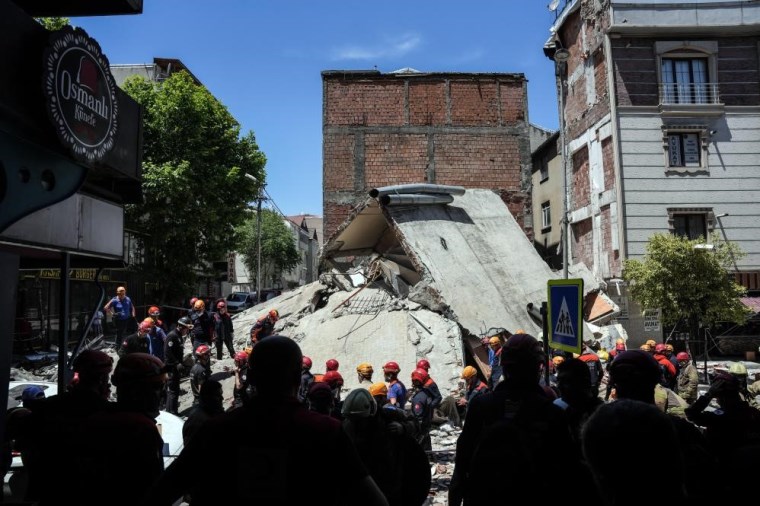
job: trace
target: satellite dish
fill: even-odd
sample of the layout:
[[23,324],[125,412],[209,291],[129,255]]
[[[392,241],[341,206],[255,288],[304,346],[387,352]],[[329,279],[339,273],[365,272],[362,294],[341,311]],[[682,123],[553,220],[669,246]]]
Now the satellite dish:
[[547,6],[548,10],[554,12],[558,7],[560,0],[552,0]]

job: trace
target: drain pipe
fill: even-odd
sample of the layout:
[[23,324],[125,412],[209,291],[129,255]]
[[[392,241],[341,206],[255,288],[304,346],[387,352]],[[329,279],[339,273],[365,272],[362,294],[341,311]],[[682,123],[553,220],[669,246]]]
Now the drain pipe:
[[390,186],[372,189],[369,193],[370,197],[376,198],[391,194],[444,194],[461,196],[465,194],[466,188],[459,186],[452,186],[420,183],[418,184],[409,184]]
[[380,203],[385,206],[410,205],[423,205],[444,204],[448,204],[454,201],[453,195],[449,195],[443,194],[439,195],[427,194],[405,194],[399,195],[391,194],[387,194],[380,197]]

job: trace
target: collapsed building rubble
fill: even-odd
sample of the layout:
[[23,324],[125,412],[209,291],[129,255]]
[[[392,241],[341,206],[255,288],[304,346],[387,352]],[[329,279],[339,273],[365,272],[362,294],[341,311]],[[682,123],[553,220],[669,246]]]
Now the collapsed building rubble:
[[[375,366],[377,379],[381,377],[380,365],[391,359],[401,364],[403,380],[412,371],[417,360],[425,357],[434,364],[432,372],[444,392],[457,387],[461,366],[472,361],[487,374],[487,352],[480,339],[501,332],[506,336],[521,330],[539,336],[540,324],[526,309],[530,302],[537,308],[546,298],[547,280],[560,277],[543,261],[500,197],[494,191],[425,184],[414,184],[374,189],[365,203],[357,208],[327,241],[322,256],[323,274],[320,281],[287,293],[238,315],[235,320],[238,346],[247,340],[246,331],[270,309],[276,308],[282,317],[275,330],[295,338],[318,367],[329,357],[340,360],[347,389],[356,385],[354,366],[367,360]],[[605,326],[620,310],[603,292],[604,284],[583,266],[572,266],[571,275],[585,279],[584,295],[592,312],[586,318]],[[584,341],[625,334],[621,330],[604,334],[585,325]]]

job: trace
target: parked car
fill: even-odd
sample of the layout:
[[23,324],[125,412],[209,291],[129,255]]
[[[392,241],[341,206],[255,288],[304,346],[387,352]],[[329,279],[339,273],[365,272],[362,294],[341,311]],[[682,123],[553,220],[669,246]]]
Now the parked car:
[[233,292],[226,297],[227,309],[230,314],[238,313],[247,309],[256,304],[256,296],[255,292]]

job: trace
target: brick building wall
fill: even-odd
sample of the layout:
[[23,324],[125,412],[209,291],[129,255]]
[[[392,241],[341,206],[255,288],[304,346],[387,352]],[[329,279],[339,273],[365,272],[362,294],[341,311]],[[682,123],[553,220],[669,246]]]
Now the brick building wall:
[[577,223],[572,223],[572,263],[583,263],[588,266],[593,265],[594,261],[593,246],[592,219],[589,218]]
[[370,189],[383,186],[413,183],[428,183],[492,189],[500,194],[530,238],[532,233],[530,190],[531,165],[527,105],[527,83],[523,74],[469,74],[447,73],[423,74],[382,74],[376,71],[325,71],[323,75],[323,204],[325,237],[329,238],[355,206],[364,202]]

